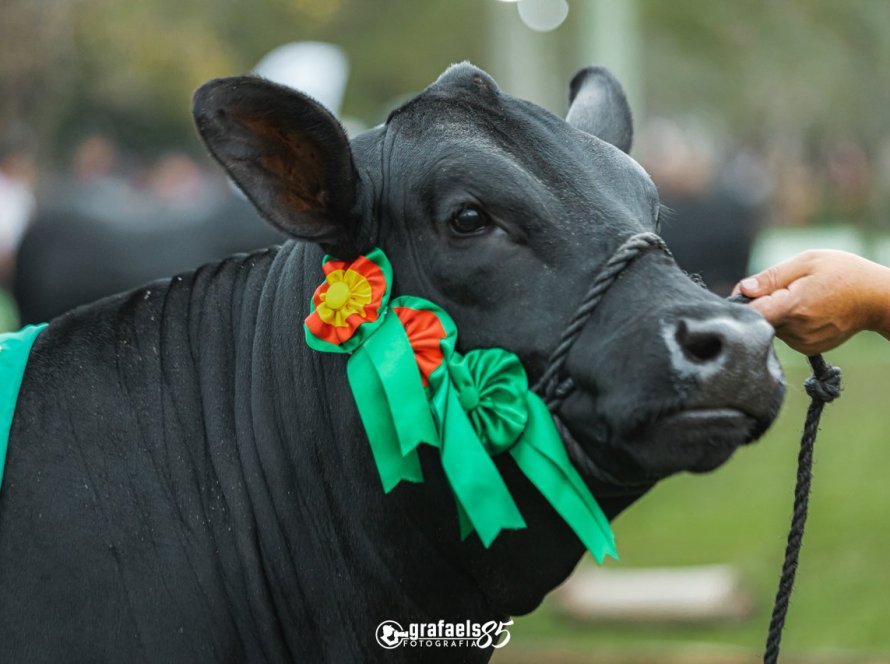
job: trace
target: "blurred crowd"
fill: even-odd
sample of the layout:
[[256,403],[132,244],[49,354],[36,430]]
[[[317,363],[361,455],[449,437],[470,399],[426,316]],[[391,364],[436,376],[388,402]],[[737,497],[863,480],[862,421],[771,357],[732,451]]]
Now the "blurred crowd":
[[694,122],[682,123],[655,117],[646,123],[638,140],[640,160],[658,186],[662,202],[667,209],[662,221],[662,232],[682,267],[701,275],[711,289],[723,295],[749,270],[750,252],[760,230],[779,227],[792,228],[842,227],[871,238],[890,233],[890,133],[880,145],[863,145],[850,139],[825,140],[805,153],[783,144],[772,145],[726,140]]
[[[96,133],[83,137],[70,152],[61,170],[38,170],[34,143],[26,129],[18,125],[0,131],[0,284],[6,292],[15,292],[21,299],[46,299],[37,286],[54,294],[53,306],[25,307],[24,319],[52,316],[87,299],[139,285],[138,280],[166,276],[170,270],[184,270],[228,252],[250,249],[279,240],[262,224],[217,170],[181,151],[169,151],[149,161],[126,151],[107,135]],[[824,142],[805,154],[773,146],[726,141],[698,125],[653,117],[641,129],[637,155],[658,186],[664,208],[660,227],[682,268],[701,276],[710,288],[723,296],[748,271],[752,246],[759,231],[769,226],[808,227],[823,225],[850,225],[868,236],[890,231],[890,135],[880,145],[863,145],[849,139]],[[15,269],[20,248],[29,242],[32,226],[43,228],[28,253],[33,264],[22,270]],[[95,285],[62,297],[58,294],[89,272]],[[102,247],[101,256],[90,255],[90,247]],[[44,246],[50,241],[60,245],[50,252]],[[83,259],[72,263],[74,253]]]
[[[260,220],[246,200],[207,159],[197,160],[186,151],[175,149],[150,158],[124,147],[106,133],[94,132],[82,136],[64,158],[38,168],[38,156],[47,151],[24,126],[0,127],[0,330],[49,319],[79,305],[243,251],[248,251],[279,242],[282,235]],[[350,67],[344,50],[336,45],[318,42],[291,42],[273,49],[258,62],[253,73],[312,95],[338,116]],[[342,117],[347,130],[361,130],[359,121]]]
[[75,146],[66,165],[59,172],[45,171],[38,174],[34,147],[24,129],[17,127],[9,130],[0,141],[0,251],[2,255],[2,284],[8,289],[12,278],[15,255],[29,227],[43,210],[66,210],[73,215],[93,217],[114,225],[137,226],[177,223],[183,218],[198,217],[229,196],[227,184],[217,173],[206,168],[185,152],[168,152],[149,162],[121,150],[110,137],[100,134],[88,135]]

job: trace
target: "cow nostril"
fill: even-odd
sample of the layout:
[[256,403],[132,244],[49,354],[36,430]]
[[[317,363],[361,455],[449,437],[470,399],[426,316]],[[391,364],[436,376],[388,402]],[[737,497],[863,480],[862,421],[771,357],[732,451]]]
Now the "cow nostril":
[[711,361],[717,358],[721,353],[723,346],[721,339],[715,335],[703,334],[696,335],[692,334],[684,347],[685,354],[694,361],[705,362]]
[[720,335],[714,332],[703,330],[691,330],[684,320],[680,320],[677,326],[676,335],[677,342],[687,359],[694,362],[701,363],[711,362],[719,357],[723,350],[723,340]]

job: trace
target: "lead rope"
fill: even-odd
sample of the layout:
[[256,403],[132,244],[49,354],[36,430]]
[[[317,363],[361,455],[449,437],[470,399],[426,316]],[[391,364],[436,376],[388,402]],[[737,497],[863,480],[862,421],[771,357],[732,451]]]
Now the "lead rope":
[[[763,660],[765,664],[777,664],[782,633],[794,584],[807,516],[811,483],[814,444],[824,406],[840,396],[841,384],[841,373],[839,369],[827,363],[821,355],[807,357],[814,373],[805,382],[804,387],[811,400],[806,417],[800,445],[792,518],[786,545],[785,557],[774,603]],[[654,233],[641,233],[631,237],[621,245],[600,271],[575,314],[561,336],[558,344],[548,360],[544,373],[532,388],[545,402],[567,447],[580,447],[558,414],[558,410],[568,395],[575,388],[571,377],[560,378],[568,353],[605,293],[624,269],[642,254],[652,248],[658,248],[671,257],[670,252],[662,239]],[[737,303],[747,303],[751,299],[738,295],[728,299]]]
[[792,519],[786,546],[785,557],[773,608],[764,657],[764,664],[775,664],[778,660],[781,639],[790,598],[793,589],[807,516],[812,470],[814,444],[824,406],[840,396],[841,373],[838,368],[828,364],[820,354],[808,357],[814,374],[807,379],[804,386],[811,400],[806,416],[799,454]]
[[[774,602],[763,659],[764,664],[774,664],[778,661],[781,639],[798,566],[798,562],[808,513],[808,507],[812,476],[813,452],[819,425],[824,406],[840,396],[841,388],[841,370],[827,363],[821,354],[807,357],[814,373],[803,384],[811,399],[806,416],[800,445],[791,524],[788,534],[783,565]],[[740,303],[747,303],[751,299],[738,295],[729,300]]]

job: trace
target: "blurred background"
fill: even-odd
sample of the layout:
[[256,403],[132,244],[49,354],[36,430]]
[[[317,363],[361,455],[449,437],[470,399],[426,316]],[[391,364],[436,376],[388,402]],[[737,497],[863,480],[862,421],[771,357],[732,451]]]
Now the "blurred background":
[[[810,247],[841,247],[890,264],[890,3],[883,0],[714,1],[692,0],[378,0],[139,0],[0,0],[0,330],[50,318],[72,307],[226,255],[281,241],[231,188],[197,142],[190,115],[190,93],[208,78],[252,71],[308,91],[337,113],[351,133],[381,122],[393,107],[431,83],[450,63],[468,59],[492,73],[503,89],[564,115],[569,79],[585,63],[607,64],[625,85],[635,114],[637,133],[633,155],[650,171],[670,212],[662,230],[682,266],[722,295],[745,274]],[[805,407],[803,358],[781,347],[790,392],[781,419],[765,439],[710,476],[679,476],[664,483],[614,523],[623,560],[598,575],[585,559],[569,586],[514,626],[511,643],[496,655],[497,662],[753,662],[762,646],[789,518],[799,429]],[[845,398],[828,409],[817,455],[812,515],[784,642],[789,662],[890,662],[890,575],[886,563],[890,544],[890,418],[885,399],[890,385],[890,344],[864,334],[830,357],[845,370]],[[669,569],[621,579],[620,572],[652,565]],[[595,597],[619,598],[598,606]]]

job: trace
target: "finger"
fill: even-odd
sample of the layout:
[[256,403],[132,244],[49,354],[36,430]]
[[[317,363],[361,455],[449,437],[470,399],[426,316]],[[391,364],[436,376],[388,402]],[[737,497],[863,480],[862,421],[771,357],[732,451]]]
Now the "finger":
[[753,300],[749,305],[758,311],[775,327],[781,325],[788,317],[795,305],[796,299],[792,293],[787,289],[782,288],[770,294]]
[[788,329],[784,326],[778,326],[776,329],[776,337],[782,340],[788,346],[796,351],[806,355],[810,353],[810,343],[795,333],[793,329]]
[[826,351],[834,347],[830,344],[812,343],[801,341],[787,335],[777,333],[777,337],[787,344],[792,349],[806,356],[812,356]]
[[797,279],[809,274],[809,262],[800,255],[787,260],[750,277],[743,279],[737,286],[742,293],[749,297],[755,298],[764,296],[786,287]]

